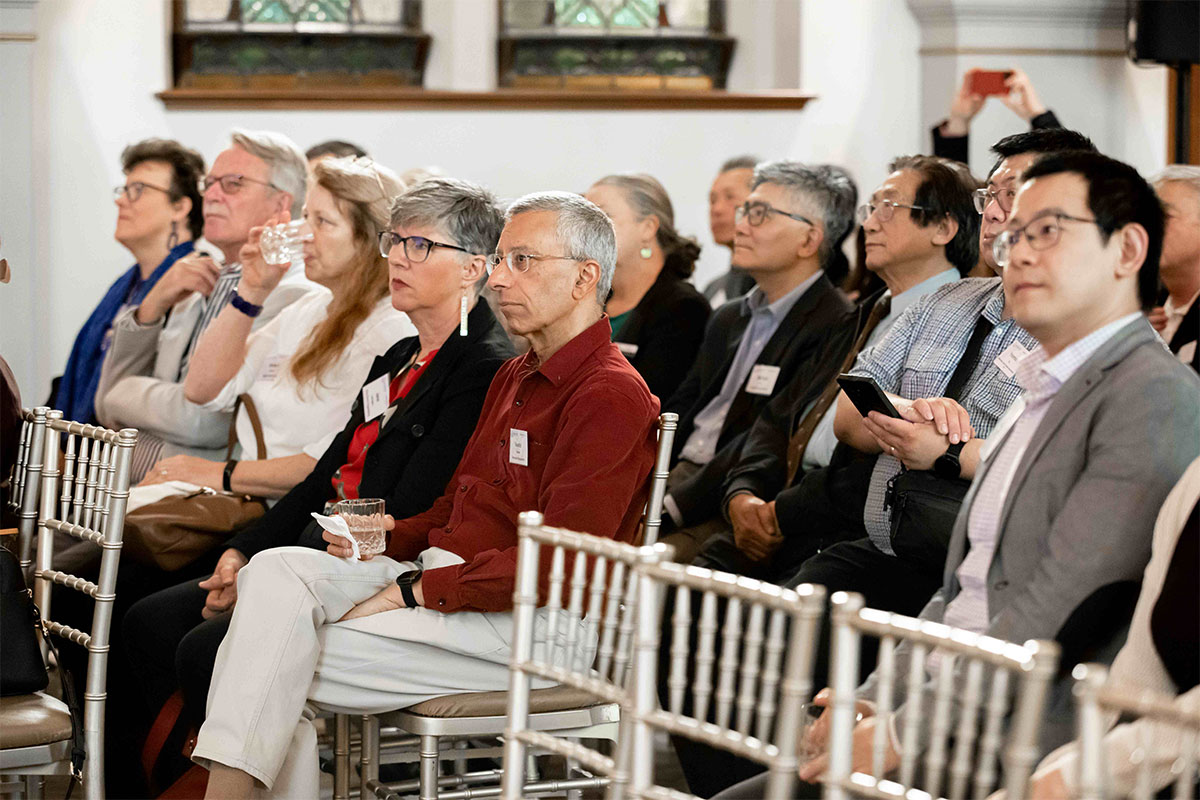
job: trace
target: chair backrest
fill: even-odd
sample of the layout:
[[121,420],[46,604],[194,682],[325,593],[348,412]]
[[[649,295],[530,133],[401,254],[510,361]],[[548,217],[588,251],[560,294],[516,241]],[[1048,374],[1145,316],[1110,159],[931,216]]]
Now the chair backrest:
[[[673,563],[642,563],[637,566],[641,584],[635,674],[635,715],[630,794],[636,797],[680,796],[654,785],[654,730],[664,730],[759,762],[769,767],[767,798],[791,798],[798,764],[796,754],[801,708],[811,694],[813,659],[825,594],[823,587],[804,584],[793,590],[739,576]],[[664,624],[662,607],[666,592],[674,591],[667,709],[660,709],[657,695],[660,634]]]
[[[1175,696],[1139,687],[1125,686],[1112,683],[1105,668],[1096,664],[1080,664],[1073,669],[1079,736],[1079,766],[1078,787],[1081,800],[1100,800],[1116,796],[1108,785],[1108,762],[1104,748],[1104,739],[1112,719],[1119,715],[1122,719],[1135,718],[1141,722],[1137,729],[1137,749],[1132,756],[1137,765],[1137,776],[1131,797],[1141,800],[1159,796],[1157,786],[1163,776],[1154,774],[1155,766],[1169,763],[1174,785],[1173,796],[1179,800],[1195,797],[1200,738],[1200,708],[1180,706]],[[1176,748],[1174,752],[1162,751],[1173,744]]]
[[23,572],[32,566],[32,544],[36,533],[44,451],[45,428],[49,411],[48,407],[37,407],[32,409],[23,409],[21,413],[22,421],[17,458],[10,481],[8,504],[18,519],[18,558]]
[[[638,547],[609,539],[545,526],[540,512],[520,513],[517,575],[514,599],[514,628],[504,760],[503,798],[522,797],[525,748],[534,747],[563,755],[602,775],[612,775],[617,785],[624,784],[623,776],[615,774],[622,761],[555,736],[528,729],[531,681],[535,678],[578,690],[597,701],[629,706],[638,585],[634,569],[640,564],[655,563],[669,558],[673,548],[665,544]],[[539,583],[546,587],[544,606],[539,609]]]
[[668,412],[659,415],[658,432],[658,444],[654,468],[651,476],[650,491],[645,514],[641,541],[643,545],[652,545],[657,542],[661,526],[662,513],[674,439],[678,424],[678,414]]
[[[1008,800],[1019,800],[1026,795],[1029,777],[1038,758],[1038,738],[1047,693],[1057,667],[1059,651],[1054,642],[1030,641],[1020,645],[939,624],[867,608],[861,595],[837,591],[833,596],[833,647],[832,712],[825,797],[837,800],[860,796],[899,796],[913,787],[919,768],[925,776],[919,789],[932,798],[985,797],[996,787],[999,763]],[[924,721],[919,713],[906,714],[899,732],[901,759],[897,781],[886,779],[881,768],[889,725],[876,726],[871,774],[853,772],[851,760],[860,646],[863,635],[880,640],[877,670],[876,712],[882,719],[893,713],[898,649],[903,645],[908,662],[904,703],[912,708],[925,699],[927,668],[934,674],[932,719]],[[920,727],[926,721],[930,728],[924,763],[919,763]]]
[[[99,797],[103,790],[103,732],[109,638],[126,506],[129,494],[131,458],[138,431],[126,428],[118,432],[92,425],[63,421],[58,410],[48,414],[44,449],[35,592],[46,632],[88,649],[84,704],[84,730],[88,756],[85,766],[84,789],[87,797]],[[99,576],[96,582],[53,569],[55,534],[60,532],[102,548]],[[80,592],[94,599],[95,605],[90,633],[53,621],[50,590],[55,583]]]

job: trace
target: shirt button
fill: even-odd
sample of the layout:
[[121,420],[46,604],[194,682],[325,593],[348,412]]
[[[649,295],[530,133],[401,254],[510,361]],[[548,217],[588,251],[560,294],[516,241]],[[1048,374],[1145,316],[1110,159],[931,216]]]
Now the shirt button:
[[444,606],[445,604],[445,600],[443,599],[439,599],[438,601],[438,605],[440,606]]
[[1006,589],[1009,585],[1009,582],[1006,580],[999,580],[993,585],[993,589],[998,591]]
[[414,424],[411,429],[411,432],[414,437],[421,437],[424,433],[424,429],[422,425],[418,424]]
[[500,441],[500,445],[502,446],[506,444],[506,439],[503,439],[503,437]]
[[467,485],[465,484],[461,484],[459,488],[460,493],[461,492],[465,492],[467,489]]
[[520,407],[523,405],[523,401],[519,399],[515,401],[514,405],[518,407]]
[[502,482],[502,478],[494,478],[492,482],[493,485],[498,485]]

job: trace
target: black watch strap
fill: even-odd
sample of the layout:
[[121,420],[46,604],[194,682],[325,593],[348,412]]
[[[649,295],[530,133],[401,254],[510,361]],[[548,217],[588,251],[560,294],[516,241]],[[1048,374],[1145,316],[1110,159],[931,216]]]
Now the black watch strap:
[[410,608],[414,608],[418,606],[412,587],[421,577],[423,570],[419,568],[402,573],[396,577],[395,582],[399,588],[406,607]]
[[960,454],[966,443],[961,441],[949,446],[946,452],[935,461],[934,468],[935,473],[942,477],[951,478],[957,478],[961,477],[961,469]]
[[222,487],[225,492],[232,493],[231,482],[233,472],[239,461],[231,459],[226,462],[223,472],[222,483]]

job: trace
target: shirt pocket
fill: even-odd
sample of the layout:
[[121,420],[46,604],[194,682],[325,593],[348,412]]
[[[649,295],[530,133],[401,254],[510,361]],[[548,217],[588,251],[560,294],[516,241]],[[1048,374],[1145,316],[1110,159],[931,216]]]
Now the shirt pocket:
[[949,344],[929,347],[909,358],[901,374],[900,395],[910,400],[942,396],[945,389],[962,355],[962,349]]

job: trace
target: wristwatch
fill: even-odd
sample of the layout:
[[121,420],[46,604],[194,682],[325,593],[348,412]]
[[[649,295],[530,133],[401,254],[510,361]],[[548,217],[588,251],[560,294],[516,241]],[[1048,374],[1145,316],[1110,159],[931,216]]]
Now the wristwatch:
[[418,606],[415,596],[412,589],[413,585],[420,580],[423,573],[423,568],[418,565],[415,569],[411,569],[397,576],[394,583],[399,587],[406,607],[410,608],[414,608]]
[[950,445],[945,453],[936,459],[933,465],[933,470],[936,475],[943,478],[957,479],[961,477],[960,453],[966,442],[960,442]]

